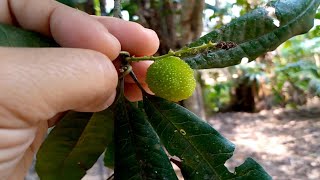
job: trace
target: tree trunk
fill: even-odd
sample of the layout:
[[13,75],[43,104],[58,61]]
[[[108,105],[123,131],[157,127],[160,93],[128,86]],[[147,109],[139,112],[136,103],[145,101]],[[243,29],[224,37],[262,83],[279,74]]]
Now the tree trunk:
[[106,1],[108,0],[100,0],[100,4],[101,14],[102,16],[106,16],[107,15],[106,8]]
[[[203,21],[202,21],[204,6],[205,8],[205,4],[204,0],[183,0],[182,2],[181,21],[180,19],[181,25],[181,37],[182,37],[180,42],[181,46],[183,46],[188,43],[195,40],[200,37],[201,34],[203,29]],[[202,88],[198,80],[197,83],[196,89],[193,95],[188,99],[182,102],[185,107],[193,112],[203,119],[205,119],[205,110],[204,106]],[[199,80],[200,75],[198,72],[195,72],[195,76]]]
[[181,44],[184,45],[199,38],[202,32],[203,28],[203,23],[202,19],[203,15],[203,11],[205,6],[204,0],[183,0],[182,2],[181,15],[181,21],[180,19],[181,25],[181,35],[182,39],[181,40]]

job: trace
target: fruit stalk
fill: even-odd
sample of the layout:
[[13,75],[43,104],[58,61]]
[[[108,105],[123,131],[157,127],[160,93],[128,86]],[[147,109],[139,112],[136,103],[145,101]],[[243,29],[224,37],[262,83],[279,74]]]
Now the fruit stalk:
[[167,54],[159,56],[150,56],[136,57],[132,56],[130,57],[126,57],[126,59],[128,62],[132,62],[148,60],[156,61],[158,60],[172,56],[179,57],[184,57],[192,55],[195,55],[208,50],[218,48],[216,47],[217,43],[207,42],[209,43],[198,46],[189,48],[190,47],[185,47],[177,51],[170,50]]
[[147,93],[139,82],[136,76],[133,71],[129,71],[131,72],[129,73],[132,78],[135,82],[138,87],[139,87],[143,94],[147,94]]

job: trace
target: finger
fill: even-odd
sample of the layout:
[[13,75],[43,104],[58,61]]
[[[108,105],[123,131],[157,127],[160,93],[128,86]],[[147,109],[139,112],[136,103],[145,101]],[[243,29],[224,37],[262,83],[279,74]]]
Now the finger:
[[14,172],[16,167],[19,162],[23,157],[25,151],[30,145],[35,137],[36,132],[35,128],[13,129],[9,129],[1,128],[0,131],[0,136],[2,139],[0,145],[0,154],[1,152],[0,161],[0,179],[10,179],[9,176],[15,174],[16,177],[22,176],[22,173],[18,175]]
[[33,127],[24,129],[13,129],[7,130],[6,135],[0,135],[0,137],[4,137],[9,138],[11,145],[14,141],[14,146],[3,146],[0,145],[0,151],[4,152],[8,151],[7,157],[13,157],[5,162],[2,161],[0,164],[0,179],[15,180],[19,179],[23,179],[28,171],[33,159],[35,154],[39,148],[44,138],[47,133],[48,128],[47,123],[44,121],[39,123],[37,129]]
[[[100,111],[111,105],[114,99],[116,86],[118,79],[116,71],[112,63],[107,57],[100,53],[91,50],[69,49],[55,48],[57,49],[32,49],[0,48],[0,55],[2,58],[0,62],[0,85],[1,89],[0,98],[0,102],[8,109],[13,111],[20,117],[34,122],[40,119],[49,119],[59,112],[63,112],[67,110],[86,111]],[[9,126],[11,121],[5,123]]]
[[[132,83],[126,83],[125,86],[125,95],[128,100],[132,102],[141,101],[143,99],[142,95],[142,91],[140,89],[136,84]],[[146,84],[141,84],[141,85],[143,88],[147,93],[152,94],[151,90],[150,90]]]
[[1,0],[0,3],[0,22],[6,24],[13,24],[13,22],[12,18],[10,14],[8,2],[7,0]]
[[57,42],[61,44],[65,47],[84,48],[95,50],[107,55],[112,61],[118,56],[121,49],[121,46],[118,40],[111,34],[97,21],[90,16],[80,11],[72,9],[68,7],[62,7],[56,9],[52,14],[50,26],[52,35]]
[[141,56],[149,55],[153,55],[158,50],[159,46],[159,40],[157,34],[153,30],[145,28],[138,23],[126,21],[119,19],[111,17],[96,17],[96,19],[104,25],[108,30],[112,34],[121,42],[122,50],[127,51],[132,55]]
[[[7,0],[9,4],[8,8],[2,7],[1,9],[11,10],[12,17],[23,28],[35,31],[52,37],[62,46],[67,47],[91,49],[98,51],[108,56],[112,60],[117,57],[121,48],[119,41],[111,34],[107,30],[103,25],[89,15],[76,9],[73,9],[55,1],[51,0],[42,1],[36,0]],[[0,20],[4,22],[9,20]],[[4,14],[1,11],[0,14]]]

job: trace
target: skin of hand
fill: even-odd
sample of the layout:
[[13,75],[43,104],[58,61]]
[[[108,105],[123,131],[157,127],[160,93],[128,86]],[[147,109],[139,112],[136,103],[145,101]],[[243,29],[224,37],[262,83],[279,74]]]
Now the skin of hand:
[[[108,17],[97,17],[89,15],[61,4],[53,0],[0,0],[0,23],[11,24],[26,29],[35,31],[54,38],[63,48],[14,48],[0,47],[0,161],[0,179],[11,180],[24,179],[34,155],[41,144],[49,126],[53,125],[62,115],[64,111],[73,110],[83,112],[93,112],[100,111],[108,107],[114,100],[118,77],[116,67],[120,64],[116,59],[121,49],[137,56],[154,54],[159,46],[159,40],[154,31],[145,28],[135,23]],[[126,94],[128,99],[134,101],[141,99],[141,92],[129,77],[126,81]],[[141,62],[133,64],[133,68],[142,84],[146,89],[145,78],[146,70],[151,62]]]

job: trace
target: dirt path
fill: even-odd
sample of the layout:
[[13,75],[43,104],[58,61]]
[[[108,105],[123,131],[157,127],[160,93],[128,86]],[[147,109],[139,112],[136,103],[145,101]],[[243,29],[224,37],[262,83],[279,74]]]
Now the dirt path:
[[297,110],[286,110],[280,109],[260,112],[255,114],[245,113],[225,113],[217,114],[208,120],[219,132],[233,142],[237,147],[233,158],[227,162],[226,166],[233,167],[242,164],[246,157],[251,157],[258,161],[275,180],[320,180],[320,103],[303,107]]

